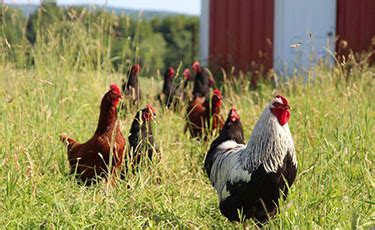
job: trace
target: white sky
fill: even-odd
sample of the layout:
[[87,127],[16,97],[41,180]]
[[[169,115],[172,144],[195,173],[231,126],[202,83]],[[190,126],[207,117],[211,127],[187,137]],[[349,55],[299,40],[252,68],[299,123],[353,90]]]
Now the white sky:
[[[200,15],[201,5],[201,0],[106,0],[57,0],[58,4],[68,5],[77,4],[94,4],[101,5],[106,4],[112,6],[125,8],[145,10],[156,10],[171,11],[190,14],[196,15]],[[3,3],[20,4],[39,4],[40,0],[2,0],[5,2]]]

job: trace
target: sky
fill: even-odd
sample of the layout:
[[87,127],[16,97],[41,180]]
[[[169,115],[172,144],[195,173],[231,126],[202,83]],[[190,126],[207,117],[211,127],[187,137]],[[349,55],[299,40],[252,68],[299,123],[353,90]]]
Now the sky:
[[[170,11],[188,14],[196,15],[200,15],[201,5],[201,0],[57,0],[57,3],[61,5],[84,4],[93,4],[102,5],[106,4],[112,6],[125,8],[145,10],[157,10]],[[4,2],[10,4],[39,4],[40,0],[3,0]]]

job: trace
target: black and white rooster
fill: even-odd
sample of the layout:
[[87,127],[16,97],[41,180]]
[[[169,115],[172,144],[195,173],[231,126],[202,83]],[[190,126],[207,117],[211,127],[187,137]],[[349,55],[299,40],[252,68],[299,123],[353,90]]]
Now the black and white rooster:
[[233,138],[224,138],[221,143],[214,142],[206,156],[205,167],[211,182],[218,194],[220,201],[220,207],[221,213],[231,221],[240,221],[242,217],[243,219],[254,218],[260,224],[267,222],[269,218],[276,214],[278,206],[278,201],[280,196],[286,197],[288,192],[288,187],[291,186],[295,179],[297,170],[297,162],[293,140],[288,125],[288,121],[290,116],[289,107],[287,99],[282,96],[276,96],[267,106],[257,122],[247,145],[239,143]]

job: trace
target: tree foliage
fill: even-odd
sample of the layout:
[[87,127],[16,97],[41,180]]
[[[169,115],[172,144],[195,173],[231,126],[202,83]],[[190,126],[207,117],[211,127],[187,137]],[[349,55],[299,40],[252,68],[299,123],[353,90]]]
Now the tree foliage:
[[[198,17],[177,15],[161,18],[155,17],[149,20],[131,17],[125,14],[118,15],[101,9],[91,10],[80,7],[60,8],[54,3],[48,2],[41,5],[30,17],[26,18],[20,11],[12,9],[5,5],[1,5],[1,45],[6,52],[2,54],[3,60],[11,61],[18,66],[31,67],[37,65],[40,61],[54,63],[69,64],[76,69],[99,68],[107,68],[111,70],[125,73],[133,63],[141,63],[145,71],[153,73],[158,69],[164,69],[170,66],[177,67],[181,62],[186,66],[190,65],[193,59],[197,58],[199,45],[197,44],[199,27]],[[28,57],[27,60],[22,60],[17,57]]]

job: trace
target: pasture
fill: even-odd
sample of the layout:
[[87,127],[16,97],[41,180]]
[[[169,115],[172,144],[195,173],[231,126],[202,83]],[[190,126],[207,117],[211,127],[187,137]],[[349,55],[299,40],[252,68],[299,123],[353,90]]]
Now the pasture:
[[[90,187],[78,186],[74,178],[68,175],[67,151],[59,139],[60,133],[66,133],[81,142],[91,137],[96,127],[101,97],[112,82],[120,84],[124,75],[104,70],[76,71],[65,64],[55,63],[51,66],[51,59],[44,62],[38,62],[35,68],[29,69],[16,68],[4,60],[0,67],[0,115],[1,119],[0,132],[0,200],[0,225],[9,228],[158,228],[213,228],[217,229],[242,228],[241,224],[228,222],[219,212],[217,196],[203,170],[204,157],[210,143],[191,139],[183,131],[185,124],[185,107],[176,113],[161,107],[153,97],[161,91],[161,78],[157,76],[141,76],[140,84],[145,96],[141,104],[152,103],[157,109],[157,121],[154,125],[155,138],[161,149],[161,161],[113,186],[105,182]],[[295,142],[299,167],[297,177],[287,200],[281,203],[281,212],[264,229],[350,229],[374,227],[375,222],[374,199],[374,159],[375,121],[374,106],[375,72],[366,66],[355,64],[350,75],[337,66],[330,70],[320,65],[309,73],[286,81],[279,79],[277,86],[261,82],[257,90],[249,90],[249,80],[227,82],[222,88],[224,96],[222,113],[225,117],[233,102],[237,106],[244,127],[245,137],[249,138],[255,123],[267,102],[278,92],[288,98],[292,109],[289,125]],[[127,111],[121,118],[122,133],[127,136],[136,111]]]
[[[95,13],[72,9],[53,17],[49,14],[34,18],[36,42],[31,45],[26,19],[16,13],[3,6],[0,42],[0,223],[3,228],[90,229],[139,229],[143,228],[162,229],[242,229],[242,224],[228,222],[221,214],[218,207],[218,198],[203,169],[204,158],[214,136],[206,142],[192,139],[184,131],[187,104],[175,112],[161,107],[155,97],[162,90],[162,77],[155,70],[164,65],[161,56],[169,58],[170,63],[180,63],[185,49],[167,46],[159,33],[153,34],[148,21],[131,21],[128,16],[99,12]],[[281,202],[280,213],[266,225],[264,229],[366,229],[375,227],[374,193],[375,189],[375,106],[374,102],[375,82],[375,69],[367,66],[365,59],[358,58],[356,62],[353,58],[343,62],[336,61],[334,68],[328,68],[322,64],[304,74],[300,74],[288,79],[278,76],[272,81],[260,81],[256,89],[250,89],[250,75],[233,76],[228,73],[223,84],[218,85],[224,94],[222,113],[225,118],[234,103],[241,117],[246,141],[250,137],[255,123],[266,105],[277,93],[287,97],[292,110],[289,125],[296,148],[298,163],[297,177],[286,201]],[[80,186],[69,172],[66,147],[59,141],[59,135],[65,133],[82,143],[93,135],[98,121],[100,101],[111,83],[121,84],[126,69],[134,62],[138,62],[141,55],[145,70],[141,71],[140,86],[144,96],[141,103],[142,107],[151,102],[157,110],[154,135],[160,149],[161,160],[113,185],[104,181],[91,187]],[[123,134],[127,136],[136,110],[120,111],[120,121]],[[181,30],[173,29],[170,37],[178,39],[174,43],[183,47],[190,35],[181,36],[186,40],[178,41]],[[184,18],[178,20],[170,19],[171,23],[183,24]],[[248,221],[251,229],[254,222]],[[191,23],[198,23],[197,17]],[[183,26],[176,26],[184,31]],[[190,61],[191,57],[183,56]]]

